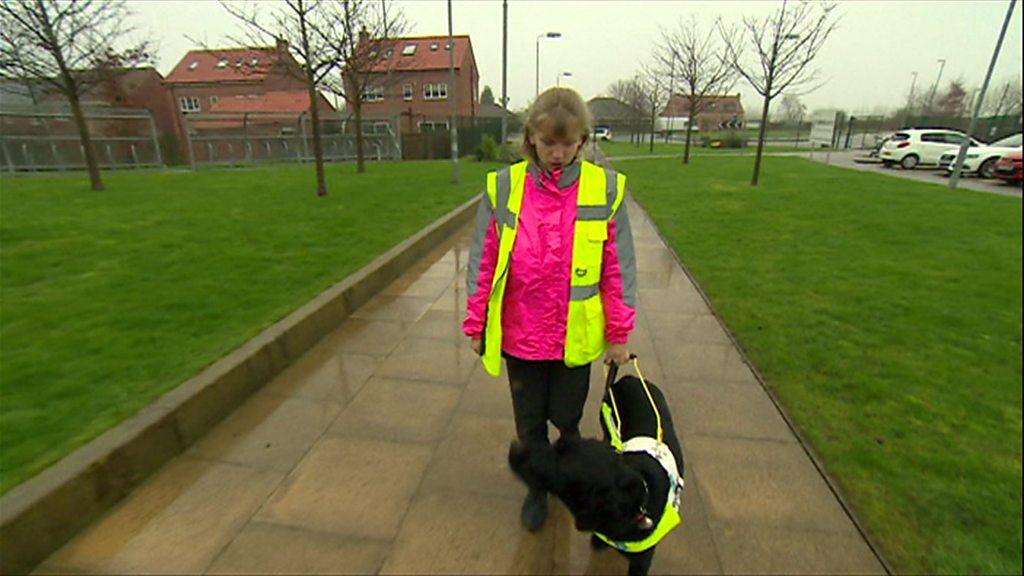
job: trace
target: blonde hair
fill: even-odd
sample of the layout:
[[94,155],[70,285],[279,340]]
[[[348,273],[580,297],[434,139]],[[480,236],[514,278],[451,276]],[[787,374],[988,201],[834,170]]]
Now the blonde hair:
[[582,143],[587,142],[591,129],[591,116],[587,107],[581,96],[570,88],[555,87],[547,90],[539,95],[531,106],[525,123],[522,153],[535,164],[539,164],[536,148],[530,141],[531,136],[542,133],[561,139],[579,136]]

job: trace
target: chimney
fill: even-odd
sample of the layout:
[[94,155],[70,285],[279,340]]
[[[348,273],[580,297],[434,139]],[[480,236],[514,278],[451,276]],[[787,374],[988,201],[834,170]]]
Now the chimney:
[[360,29],[358,36],[358,43],[361,44],[365,43],[369,41],[369,34],[365,27]]
[[276,47],[279,54],[287,53],[289,48],[289,44],[287,40],[283,38],[278,37],[276,40]]

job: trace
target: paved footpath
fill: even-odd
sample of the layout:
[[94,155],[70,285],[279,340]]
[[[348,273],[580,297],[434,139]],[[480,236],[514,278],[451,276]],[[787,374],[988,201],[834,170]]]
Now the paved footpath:
[[[519,506],[526,492],[507,468],[505,457],[514,429],[507,382],[488,377],[460,333],[469,232],[467,228],[376,297],[285,372],[261,390],[185,454],[167,464],[126,499],[47,560],[39,572],[108,573],[626,573],[626,562],[614,552],[590,552],[588,536],[574,530],[568,513],[558,503],[542,531],[530,535],[518,526]],[[881,573],[882,568],[700,296],[635,203],[632,208],[640,276],[640,314],[633,342],[646,376],[663,387],[670,401],[688,461],[681,526],[659,546],[652,573]],[[595,437],[602,373],[594,369],[583,433]]]

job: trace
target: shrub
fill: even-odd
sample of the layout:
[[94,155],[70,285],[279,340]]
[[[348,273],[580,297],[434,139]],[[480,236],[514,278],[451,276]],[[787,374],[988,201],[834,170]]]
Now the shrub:
[[518,162],[523,159],[521,151],[521,147],[519,143],[505,143],[500,147],[499,160],[509,164]]
[[747,138],[742,132],[734,131],[715,134],[705,134],[701,136],[701,146],[715,148],[742,148],[747,146]]
[[477,161],[494,161],[498,159],[499,153],[499,147],[497,143],[490,134],[484,134],[478,147],[476,148],[475,153]]

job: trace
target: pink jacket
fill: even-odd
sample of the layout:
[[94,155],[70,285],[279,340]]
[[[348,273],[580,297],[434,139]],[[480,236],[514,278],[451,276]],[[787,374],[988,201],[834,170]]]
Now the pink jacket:
[[[529,360],[558,360],[563,359],[570,292],[570,281],[580,167],[578,162],[552,174],[531,165],[528,172],[503,303],[502,351],[514,357]],[[606,340],[611,343],[626,343],[635,323],[636,309],[636,265],[628,217],[624,202],[609,223],[608,238],[604,246],[602,273],[599,286],[606,317]],[[467,275],[467,315],[462,329],[467,336],[478,337],[483,333],[498,250],[498,235],[494,210],[485,192],[479,212]]]

